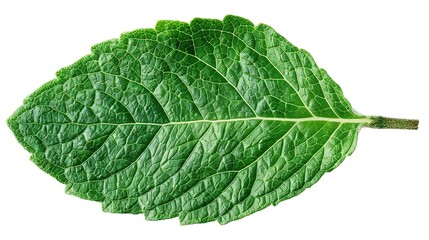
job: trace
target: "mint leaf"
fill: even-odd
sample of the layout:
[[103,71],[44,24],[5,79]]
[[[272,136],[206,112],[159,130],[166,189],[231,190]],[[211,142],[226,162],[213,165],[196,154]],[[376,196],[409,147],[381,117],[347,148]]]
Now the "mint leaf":
[[43,170],[66,185],[66,192],[82,198],[101,202],[105,212],[143,214],[147,219],[155,220],[179,217],[182,224],[207,222],[217,220],[221,223],[233,221],[297,195],[320,179],[323,174],[336,168],[355,149],[358,130],[364,126],[376,128],[417,128],[417,121],[363,116],[355,113],[339,87],[324,70],[318,67],[309,53],[294,46],[270,27],[262,24],[255,27],[249,20],[229,15],[224,20],[194,19],[190,24],[174,21],[160,21],[154,29],[141,29],[123,34],[121,38],[104,42],[93,47],[92,54],[57,72],[57,77],[31,94],[7,122],[19,141],[31,154],[31,160]]

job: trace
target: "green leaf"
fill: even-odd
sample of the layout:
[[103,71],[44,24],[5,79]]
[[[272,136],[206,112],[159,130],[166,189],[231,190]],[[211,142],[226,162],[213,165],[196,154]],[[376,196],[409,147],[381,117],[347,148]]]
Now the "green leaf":
[[57,77],[30,95],[7,122],[19,141],[31,154],[31,160],[43,170],[66,185],[66,192],[82,198],[101,202],[104,212],[144,214],[147,219],[155,220],[179,217],[182,224],[218,221],[225,224],[297,195],[318,181],[324,173],[333,170],[355,149],[358,130],[363,126],[382,128],[417,128],[417,121],[367,117],[355,113],[339,87],[324,70],[318,67],[309,53],[294,46],[270,27],[262,24],[256,26],[241,17],[227,16],[223,21],[208,19],[195,19],[189,24],[176,21],[159,21],[155,29],[141,29],[123,34],[121,38],[104,42],[93,47],[92,52],[72,65],[57,72]]

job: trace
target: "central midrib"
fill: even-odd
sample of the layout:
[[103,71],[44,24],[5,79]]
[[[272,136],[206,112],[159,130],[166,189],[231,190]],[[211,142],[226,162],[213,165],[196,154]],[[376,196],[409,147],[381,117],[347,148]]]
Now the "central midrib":
[[209,123],[224,123],[228,122],[251,121],[269,121],[292,122],[302,122],[319,121],[341,123],[348,123],[365,124],[369,124],[373,121],[369,118],[355,118],[351,119],[337,118],[311,117],[303,118],[283,118],[261,117],[251,117],[247,118],[222,119],[216,120],[200,120],[182,121],[162,123],[139,122],[119,123],[102,123],[104,122],[96,123],[78,123],[74,122],[64,123],[57,123],[59,124],[63,124],[86,125],[84,126],[93,125],[111,125],[115,126],[134,125],[150,125],[157,126],[180,125],[186,124]]

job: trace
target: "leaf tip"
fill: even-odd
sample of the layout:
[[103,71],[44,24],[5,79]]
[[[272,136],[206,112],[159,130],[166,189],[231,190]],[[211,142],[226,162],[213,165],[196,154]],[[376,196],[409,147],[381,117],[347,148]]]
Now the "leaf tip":
[[13,115],[6,119],[6,123],[8,127],[12,130],[13,130],[13,127],[12,127],[14,119],[14,113]]

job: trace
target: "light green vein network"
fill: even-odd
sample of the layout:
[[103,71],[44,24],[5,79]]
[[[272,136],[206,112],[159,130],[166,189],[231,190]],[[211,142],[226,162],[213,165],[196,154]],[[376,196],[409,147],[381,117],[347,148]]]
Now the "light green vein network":
[[182,224],[201,223],[216,220],[223,224],[243,217],[297,195],[320,179],[322,175],[338,166],[355,148],[358,130],[372,123],[371,118],[359,115],[354,112],[337,84],[332,81],[325,71],[317,66],[309,53],[294,46],[270,27],[262,24],[255,26],[248,20],[234,16],[226,16],[223,21],[210,19],[194,19],[190,24],[176,21],[160,21],[154,29],[141,29],[123,34],[121,38],[104,42],[93,47],[92,52],[72,65],[57,72],[57,78],[49,82],[33,93],[7,122],[19,141],[31,154],[31,160],[43,170],[66,185],[66,192],[82,198],[101,202],[105,212],[143,214],[148,220],[157,220],[178,217]]

